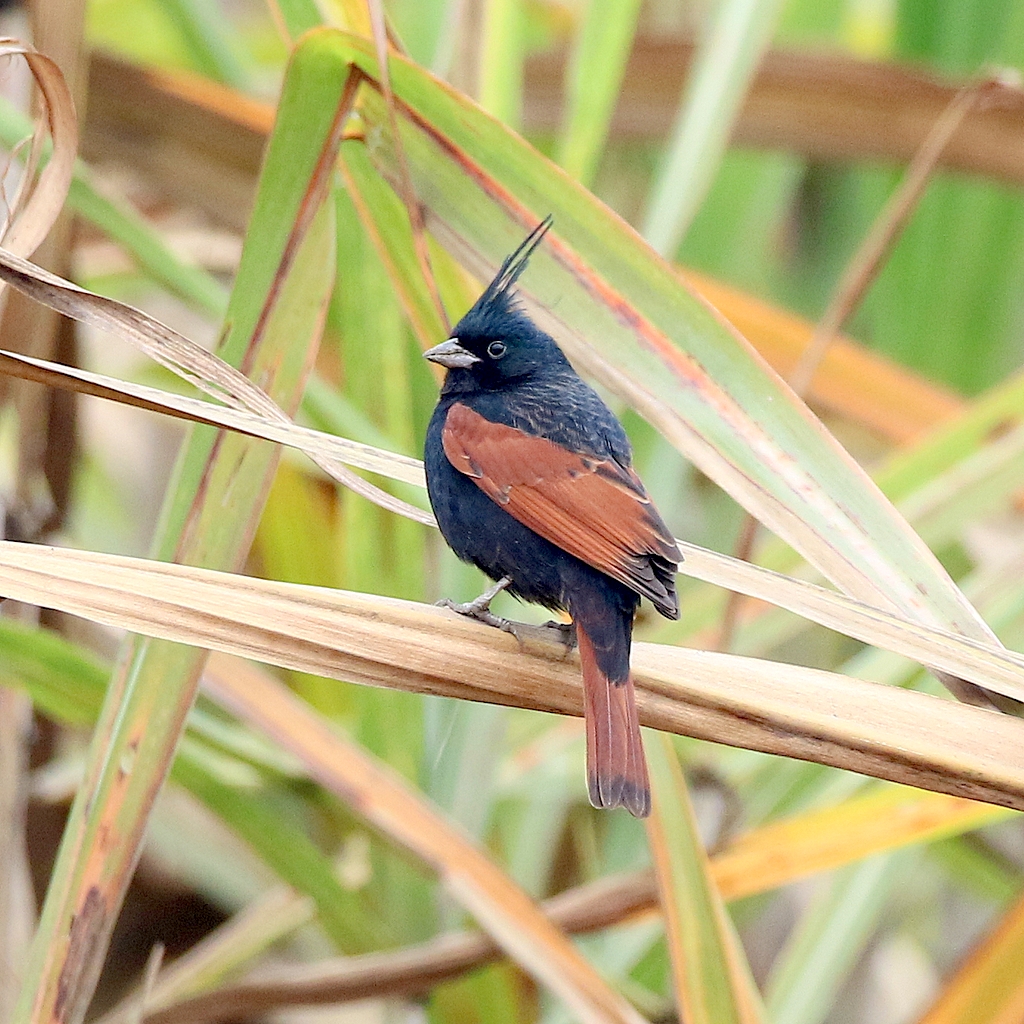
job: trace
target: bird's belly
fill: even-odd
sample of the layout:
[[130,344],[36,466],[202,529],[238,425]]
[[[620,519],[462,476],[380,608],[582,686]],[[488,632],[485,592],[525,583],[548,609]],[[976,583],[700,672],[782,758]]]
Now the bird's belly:
[[495,581],[507,575],[513,582],[508,590],[525,600],[553,608],[564,608],[565,563],[578,561],[517,521],[490,498],[468,477],[456,471],[441,452],[440,458],[427,458],[425,467],[431,504],[444,538],[459,558],[475,565]]

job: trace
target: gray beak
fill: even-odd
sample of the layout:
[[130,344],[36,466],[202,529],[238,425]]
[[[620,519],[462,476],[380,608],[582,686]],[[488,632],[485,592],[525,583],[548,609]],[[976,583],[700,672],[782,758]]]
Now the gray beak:
[[462,346],[454,337],[447,340],[423,353],[424,358],[444,366],[450,369],[461,368],[468,368],[482,361],[479,357],[475,355]]

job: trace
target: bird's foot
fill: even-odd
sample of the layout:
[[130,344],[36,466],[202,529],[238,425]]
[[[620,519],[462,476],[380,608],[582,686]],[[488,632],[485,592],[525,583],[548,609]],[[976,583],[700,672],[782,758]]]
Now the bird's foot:
[[516,626],[512,621],[496,615],[490,611],[490,604],[497,595],[508,587],[512,581],[511,577],[505,576],[485,592],[471,602],[458,603],[446,598],[436,602],[437,606],[446,607],[462,615],[476,619],[486,624],[510,633],[519,639]]
[[567,654],[574,650],[577,646],[577,639],[575,623],[571,621],[569,622],[563,622],[556,620],[549,620],[543,624],[543,628],[551,630],[558,634],[558,639],[564,646]]

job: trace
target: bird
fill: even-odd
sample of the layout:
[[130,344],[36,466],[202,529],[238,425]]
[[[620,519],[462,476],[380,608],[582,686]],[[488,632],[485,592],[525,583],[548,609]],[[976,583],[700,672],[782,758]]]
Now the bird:
[[582,666],[588,790],[591,803],[598,808],[624,807],[638,819],[651,813],[650,785],[630,671],[631,629],[642,596],[668,619],[680,617],[674,577],[682,554],[633,467],[631,446],[623,427],[595,390],[582,380],[552,337],[539,328],[523,307],[515,285],[552,224],[550,215],[538,224],[510,256],[445,341],[424,352],[425,358],[447,370],[426,434],[424,460],[429,499],[443,538],[461,560],[474,564],[497,584],[473,603],[449,606],[497,625],[508,625],[489,613],[490,599],[503,588],[519,599],[569,614]]

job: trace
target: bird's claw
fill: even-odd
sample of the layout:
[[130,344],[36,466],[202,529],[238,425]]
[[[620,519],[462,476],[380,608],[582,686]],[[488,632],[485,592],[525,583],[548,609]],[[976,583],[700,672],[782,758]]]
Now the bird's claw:
[[496,615],[490,611],[490,604],[497,595],[511,584],[511,577],[505,577],[501,578],[497,583],[471,602],[459,603],[446,598],[436,602],[437,606],[446,607],[461,615],[473,618],[486,624],[510,633],[518,639],[520,638],[515,625],[512,621]]
[[543,627],[558,632],[560,641],[569,653],[577,647],[577,635],[574,621],[564,622],[556,620],[549,620],[543,624]]
[[551,639],[549,631],[554,631],[557,635],[557,641],[563,645],[567,654],[577,647],[576,627],[574,623],[551,620],[540,626],[529,625],[504,618],[491,612],[490,605],[494,598],[511,584],[511,577],[504,577],[473,601],[461,603],[446,598],[436,602],[437,606],[444,607],[513,635],[522,646],[528,637],[547,639]]
[[447,608],[457,613],[474,619],[488,625],[516,635],[516,630],[512,621],[496,615],[487,608],[478,605],[478,599],[471,602],[459,603],[449,599],[444,599],[436,602],[436,606]]

